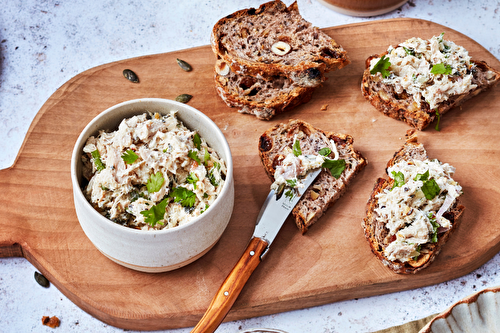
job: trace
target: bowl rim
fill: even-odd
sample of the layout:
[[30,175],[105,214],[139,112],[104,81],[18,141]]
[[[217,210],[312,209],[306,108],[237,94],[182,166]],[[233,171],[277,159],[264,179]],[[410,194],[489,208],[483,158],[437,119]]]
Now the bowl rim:
[[[102,118],[118,109],[131,104],[141,104],[147,102],[152,102],[163,103],[167,106],[177,106],[181,108],[186,108],[193,112],[203,119],[202,122],[205,122],[212,126],[226,151],[226,180],[222,191],[214,202],[218,204],[221,202],[219,198],[224,197],[231,189],[230,183],[233,182],[233,166],[232,155],[229,144],[222,131],[209,117],[199,110],[189,105],[168,99],[158,98],[140,98],[138,99],[128,100],[114,105],[106,109],[93,118],[84,128],[80,133],[74,145],[71,158],[71,178],[73,189],[73,195],[76,195],[91,212],[90,214],[98,220],[117,230],[127,233],[146,235],[158,235],[179,232],[184,229],[189,228],[201,220],[208,215],[200,215],[181,225],[171,228],[166,228],[158,230],[144,230],[127,227],[114,222],[100,214],[90,203],[85,197],[81,188],[77,173],[77,164],[80,159],[81,153],[79,147],[83,140],[87,139],[85,133],[97,122]],[[215,205],[211,205],[204,213],[210,213]],[[137,115],[143,113],[138,111]],[[74,196],[74,200],[78,199]]]

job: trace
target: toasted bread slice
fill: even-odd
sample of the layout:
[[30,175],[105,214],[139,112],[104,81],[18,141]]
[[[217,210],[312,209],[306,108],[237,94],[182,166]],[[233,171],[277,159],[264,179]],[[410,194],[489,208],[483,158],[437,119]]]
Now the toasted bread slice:
[[346,51],[330,37],[316,27],[302,18],[296,2],[287,8],[285,4],[280,1],[273,1],[261,5],[258,9],[252,8],[238,11],[221,19],[215,24],[211,36],[211,43],[213,52],[229,65],[234,73],[241,75],[245,75],[265,77],[286,76],[298,85],[305,87],[315,87],[325,80],[324,73],[336,69],[341,68],[349,63]]
[[[291,120],[287,123],[278,124],[266,131],[259,139],[259,154],[265,170],[270,180],[274,182],[274,176],[277,166],[281,164],[286,155],[286,150],[292,147],[295,138],[299,140],[303,155],[317,155],[322,148],[328,147],[331,139],[335,144],[340,158],[346,161],[346,167],[338,179],[331,175],[329,170],[323,169],[317,179],[304,193],[292,212],[297,226],[303,234],[325,213],[328,208],[336,202],[345,191],[348,185],[352,180],[367,164],[367,160],[357,151],[353,147],[353,139],[350,135],[323,131],[301,120]],[[334,152],[328,157],[333,158]]]
[[225,75],[221,75],[215,70],[215,84],[217,93],[228,106],[237,108],[239,112],[255,115],[258,119],[267,120],[280,113],[284,112],[310,100],[313,94],[314,88],[306,88],[298,86],[285,77],[281,76],[271,78],[267,80],[245,75],[238,75],[230,71]]
[[[431,43],[439,40],[438,47],[445,48],[432,54],[419,53],[418,49],[411,49],[409,45],[414,45],[416,38],[411,39],[380,55],[373,55],[366,60],[366,69],[363,75],[361,89],[363,96],[377,109],[386,115],[395,119],[403,121],[419,130],[423,130],[438,117],[446,113],[452,108],[460,105],[467,100],[490,88],[500,81],[500,72],[492,68],[482,61],[470,59],[466,50],[450,41],[443,40],[442,36],[429,39],[428,51],[437,47]],[[373,67],[375,61],[388,55],[392,56],[396,63],[395,72],[392,63],[385,76]],[[450,49],[456,53],[455,61],[451,60],[454,55],[442,58]],[[419,61],[425,58],[427,62],[424,67]],[[402,84],[395,83],[394,77],[401,80]],[[410,84],[411,80],[417,84]],[[371,73],[371,68],[375,73]],[[470,82],[471,86],[466,85]]]
[[[378,195],[386,189],[392,189],[395,180],[391,179],[378,178],[376,182],[369,200],[367,204],[367,212],[362,224],[365,236],[374,254],[385,265],[395,272],[402,274],[413,274],[425,268],[431,264],[439,253],[442,247],[447,241],[452,233],[458,228],[460,222],[460,218],[465,208],[460,202],[458,197],[446,212],[442,215],[451,222],[451,227],[445,232],[437,233],[437,242],[430,241],[424,244],[421,244],[419,254],[407,261],[403,262],[399,260],[390,260],[386,255],[385,250],[390,243],[394,241],[394,237],[390,235],[387,225],[387,221],[381,220],[378,216],[376,209],[380,206]],[[404,145],[387,164],[387,168],[393,166],[402,160],[411,161],[419,160],[423,161],[427,159],[427,154],[423,145],[417,142],[417,137],[414,130],[409,130],[407,136],[407,140]]]

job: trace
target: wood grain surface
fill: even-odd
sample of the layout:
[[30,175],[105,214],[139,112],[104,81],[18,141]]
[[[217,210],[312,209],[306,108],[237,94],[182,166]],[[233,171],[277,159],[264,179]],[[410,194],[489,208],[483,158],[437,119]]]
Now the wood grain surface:
[[[446,281],[466,274],[479,267],[500,250],[500,224],[498,220],[500,192],[500,86],[493,88],[443,116],[439,133],[431,127],[418,134],[431,156],[457,167],[456,179],[464,188],[463,203],[466,208],[461,226],[432,265],[416,275],[404,276],[395,274],[380,263],[371,253],[361,226],[367,200],[377,177],[383,176],[386,163],[401,146],[408,126],[376,111],[361,95],[360,86],[365,59],[413,36],[428,38],[444,32],[446,38],[466,47],[474,59],[482,59],[499,70],[500,62],[473,40],[448,28],[428,21],[409,19],[393,19],[323,29],[348,51],[351,61],[349,66],[329,74],[326,83],[316,90],[309,103],[267,121],[239,113],[225,105],[215,93],[213,81],[214,56],[209,46],[124,60],[90,69],[74,77],[57,90],[42,107],[32,124],[14,167],[0,171],[0,256],[24,256],[76,305],[107,324],[128,329],[147,330],[194,326],[204,313],[220,286],[247,246],[252,234],[257,215],[269,191],[270,182],[260,164],[257,147],[259,136],[269,127],[292,118],[300,118],[323,130],[350,133],[354,138],[354,145],[369,161],[369,165],[357,176],[348,192],[303,236],[290,218],[286,222],[266,257],[250,278],[225,320],[233,320],[304,308],[322,304],[416,288]],[[235,199],[234,213],[227,229],[216,246],[203,257],[190,265],[171,272],[156,274],[141,273],[119,266],[102,255],[88,240],[80,227],[74,210],[70,176],[70,159],[73,146],[80,132],[91,119],[110,106],[131,99],[150,97],[173,99],[182,92],[194,95],[189,104],[207,114],[221,129],[229,142],[234,159]],[[130,83],[121,75],[125,68],[133,69],[141,79],[139,84]],[[181,58],[193,66],[193,72],[183,72],[176,63],[175,58]]]

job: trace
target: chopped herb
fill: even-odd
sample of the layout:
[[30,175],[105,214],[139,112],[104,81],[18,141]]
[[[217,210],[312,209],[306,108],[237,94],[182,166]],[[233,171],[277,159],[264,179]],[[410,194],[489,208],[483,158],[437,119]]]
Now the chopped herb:
[[152,174],[148,180],[146,186],[149,193],[154,193],[159,191],[164,182],[164,179],[162,174],[159,170],[156,174]]
[[145,218],[145,222],[152,226],[153,226],[157,223],[164,218],[166,207],[169,201],[169,198],[167,197],[157,204],[151,207],[149,210],[141,211],[141,213]]
[[450,65],[442,63],[441,63],[433,65],[433,66],[430,73],[433,74],[439,74],[450,75],[452,72],[452,68]]
[[188,153],[188,157],[189,157],[194,160],[199,164],[201,163],[201,162],[198,156],[197,157],[197,152],[193,150],[190,150]]
[[208,176],[210,183],[215,187],[217,187],[219,184],[219,182],[217,181],[213,172],[214,171],[213,168],[212,168],[209,173]]
[[425,196],[428,200],[432,200],[435,196],[439,194],[441,190],[439,186],[434,179],[431,179],[424,182],[422,187],[421,189]]
[[289,200],[290,201],[292,200],[294,196],[294,192],[290,189],[288,190],[283,194],[285,194],[285,198],[286,196]]
[[423,174],[417,174],[414,179],[414,181],[420,181],[418,180],[424,181],[428,180],[429,174],[429,170],[428,170]]
[[186,179],[187,182],[191,184],[193,184],[195,190],[197,187],[196,182],[200,180],[199,179],[196,175],[195,173],[191,172]]
[[287,179],[286,181],[287,185],[293,188],[295,188],[297,185],[297,180],[295,179]]
[[404,49],[406,53],[407,54],[411,56],[415,56],[415,52],[414,50],[403,46]]
[[435,113],[437,118],[437,122],[435,128],[435,130],[440,131],[439,127],[441,116],[441,115],[436,107]]
[[338,179],[346,167],[346,163],[344,159],[334,160],[329,159],[325,159],[325,160],[322,165],[322,168],[325,168],[329,170],[332,176]]
[[331,149],[327,147],[323,147],[325,148],[320,149],[318,153],[323,156],[329,156],[331,152]]
[[202,149],[201,148],[201,139],[198,133],[195,133],[193,137],[193,143],[198,150]]
[[139,157],[133,150],[129,149],[128,149],[121,157],[127,165],[128,164],[133,164],[138,158]]
[[371,74],[374,75],[379,72],[382,74],[383,78],[387,78],[389,76],[390,72],[388,69],[391,65],[389,58],[384,55],[375,65],[370,71]]
[[220,170],[221,165],[219,164],[221,163],[215,162],[214,163],[214,167],[218,170]]
[[102,161],[101,158],[99,151],[97,149],[91,152],[91,154],[94,162],[95,168],[96,166],[97,171],[101,171],[105,169],[105,166]]
[[299,140],[295,140],[293,144],[292,150],[293,148],[293,154],[297,157],[301,155],[302,155],[300,144],[300,142]]
[[130,199],[131,202],[133,202],[141,198],[147,199],[147,196],[143,193],[140,192],[136,190],[133,190],[130,194],[131,198]]
[[401,171],[398,171],[397,173],[394,171],[390,172],[393,176],[394,182],[393,186],[391,190],[395,188],[396,187],[400,187],[404,185],[405,184],[404,175]]
[[205,148],[204,159],[204,163],[206,167],[207,163],[210,159],[210,155],[207,148]]
[[201,214],[205,212],[209,207],[209,206],[210,205],[206,204],[204,209],[201,210],[200,213]]
[[419,253],[415,256],[413,258],[414,261],[417,261],[420,254],[421,249],[421,245],[418,245],[417,249],[416,247],[416,252],[417,252]]
[[195,193],[183,187],[176,187],[169,195],[170,197],[174,198],[174,202],[180,202],[180,204],[184,207],[193,207],[194,203],[195,203],[196,197]]
[[433,213],[428,213],[428,217],[433,227],[433,233],[431,237],[431,241],[432,243],[436,243],[438,239],[437,235],[437,231],[440,226],[437,222],[436,218],[434,216],[433,218]]

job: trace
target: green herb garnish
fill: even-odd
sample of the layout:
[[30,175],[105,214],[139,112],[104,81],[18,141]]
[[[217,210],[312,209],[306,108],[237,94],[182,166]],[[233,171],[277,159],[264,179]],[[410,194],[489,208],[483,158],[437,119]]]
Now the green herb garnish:
[[133,164],[138,158],[139,157],[133,150],[129,149],[126,152],[121,155],[121,157],[124,161],[125,163],[129,164]]
[[211,184],[215,187],[217,187],[219,184],[219,182],[217,181],[213,172],[214,171],[212,167],[208,175],[208,178]]
[[433,217],[433,213],[428,213],[428,217],[433,227],[433,233],[431,237],[431,241],[432,243],[436,243],[438,239],[437,235],[437,231],[440,226],[437,222],[436,218]]
[[193,207],[194,203],[195,203],[196,197],[195,193],[183,187],[176,187],[168,196],[174,198],[174,202],[179,203],[184,207]]
[[101,158],[99,151],[97,149],[91,152],[91,154],[94,162],[95,168],[96,166],[97,171],[101,171],[105,169],[105,166],[102,161]]
[[452,72],[452,68],[450,65],[442,63],[434,64],[430,72],[432,74],[439,74],[450,75]]
[[145,218],[145,222],[152,226],[153,226],[161,220],[164,219],[165,211],[166,211],[166,207],[169,201],[169,197],[162,200],[162,201],[155,205],[150,208],[149,210],[141,211],[141,213]]
[[441,116],[441,115],[438,110],[436,107],[435,112],[437,118],[437,122],[435,128],[435,130],[440,131],[439,127]]
[[292,200],[294,196],[294,192],[290,189],[288,190],[283,194],[285,194],[285,198],[286,196],[289,200],[290,201]]
[[429,170],[428,170],[423,174],[417,174],[414,179],[414,181],[420,181],[418,180],[424,181],[428,180],[429,174]]
[[322,168],[325,168],[329,170],[332,176],[338,179],[346,167],[346,163],[345,160],[341,159],[337,160],[325,159],[325,160],[322,165]]
[[404,175],[401,171],[398,171],[397,173],[394,171],[390,172],[393,176],[394,182],[393,186],[391,190],[395,188],[396,187],[400,187],[404,185],[405,184]]
[[286,181],[287,185],[293,188],[295,188],[297,185],[297,180],[295,179],[287,179]]
[[330,148],[326,147],[325,147],[321,149],[320,149],[318,153],[323,156],[329,156],[331,153],[332,152]]
[[417,261],[419,256],[420,256],[421,246],[422,245],[418,245],[418,246],[415,251],[419,253],[415,256],[413,258],[414,261]]
[[370,74],[374,75],[379,72],[382,74],[383,78],[387,78],[389,76],[390,72],[388,69],[391,65],[389,58],[384,55],[375,65],[370,71]]
[[301,155],[302,155],[301,147],[300,146],[300,142],[299,140],[295,140],[293,144],[292,150],[293,148],[293,154],[297,157]]
[[210,159],[210,155],[207,148],[205,148],[204,157],[204,163],[206,167],[207,163]]
[[193,143],[198,150],[200,150],[201,146],[201,139],[199,135],[197,134],[199,133],[195,133],[193,137]]
[[439,186],[434,179],[429,179],[431,180],[424,181],[423,185],[421,189],[425,196],[427,200],[432,200],[435,196],[439,194],[441,190]]
[[152,174],[148,180],[146,186],[149,193],[154,193],[159,191],[164,182],[164,179],[162,174],[159,170],[156,174]]
[[195,190],[197,187],[196,182],[200,180],[199,179],[196,175],[195,173],[191,172],[186,179],[187,182],[191,184],[193,184]]
[[201,162],[198,156],[196,151],[192,150],[191,149],[188,153],[188,157],[189,157],[195,161],[199,164],[201,163]]
[[409,48],[403,46],[404,51],[405,49],[406,54],[410,55],[411,56],[415,56],[415,51],[413,49],[409,49]]

